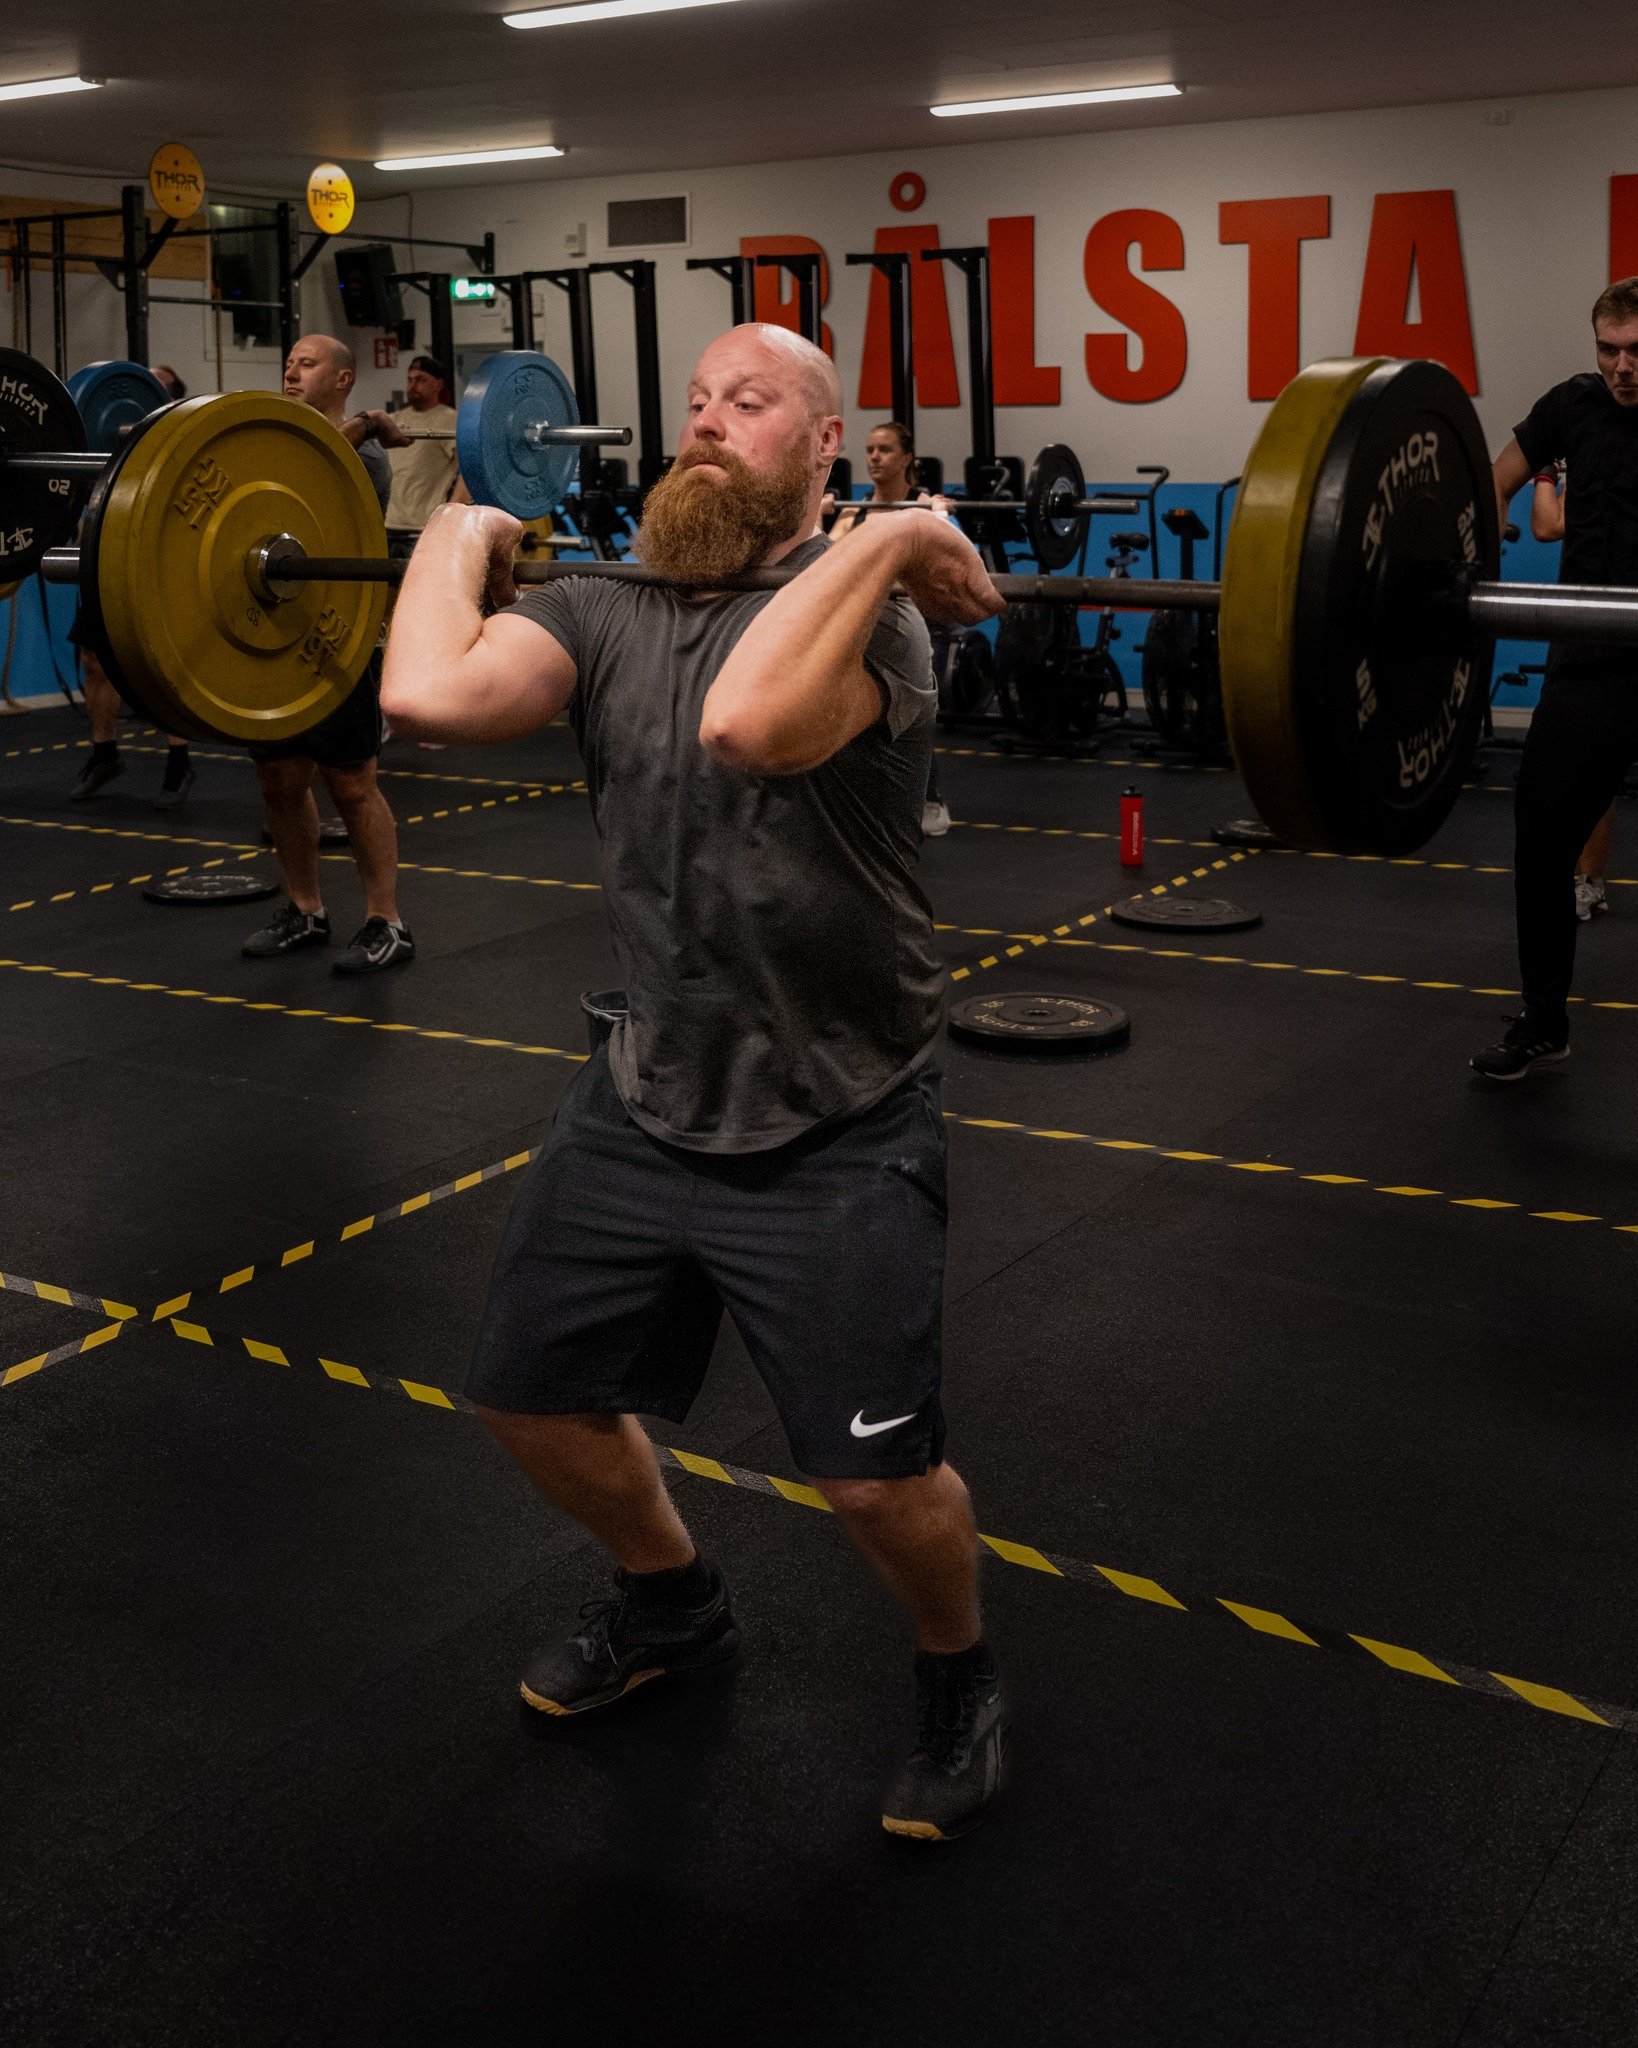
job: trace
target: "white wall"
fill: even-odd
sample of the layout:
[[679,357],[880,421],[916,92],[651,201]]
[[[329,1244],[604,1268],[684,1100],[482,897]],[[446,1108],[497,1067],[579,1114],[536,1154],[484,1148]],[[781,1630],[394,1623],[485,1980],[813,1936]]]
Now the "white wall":
[[[1547,385],[1590,363],[1587,309],[1606,279],[1608,177],[1638,169],[1638,92],[1626,91],[1428,107],[1033,141],[986,139],[948,148],[637,178],[576,180],[557,165],[536,181],[417,194],[415,220],[423,234],[468,235],[495,227],[502,270],[565,263],[564,233],[584,221],[590,259],[600,259],[607,199],[687,190],[694,204],[691,249],[657,253],[668,444],[673,444],[688,368],[700,347],[728,323],[728,287],[709,273],[687,273],[684,257],[734,254],[741,234],[802,233],[819,240],[832,261],[831,324],[848,399],[856,395],[870,273],[842,265],[845,253],[870,249],[878,226],[933,221],[946,245],[983,240],[990,215],[1036,216],[1038,361],[1063,367],[1059,408],[1002,410],[1000,447],[1027,458],[1045,440],[1069,440],[1093,477],[1120,477],[1141,462],[1167,461],[1178,476],[1205,480],[1235,473],[1267,407],[1246,397],[1247,250],[1218,245],[1219,202],[1323,192],[1332,198],[1332,237],[1303,248],[1303,359],[1351,351],[1373,194],[1450,186],[1457,196],[1480,379],[1479,410],[1494,446]],[[1188,373],[1174,396],[1145,406],[1111,403],[1088,385],[1082,336],[1114,325],[1088,298],[1081,271],[1085,233],[1099,216],[1122,207],[1152,207],[1175,217],[1185,233],[1185,269],[1148,279],[1184,311],[1189,333]],[[635,420],[629,293],[616,279],[597,281],[600,409],[609,421]],[[966,409],[918,414],[922,448],[956,464],[969,446]],[[921,173],[929,196],[917,214],[898,214],[887,201],[889,181],[904,169]],[[568,340],[561,293],[549,292],[540,343],[567,364]],[[461,313],[458,336],[505,341],[504,321]],[[958,367],[966,380],[960,280],[948,279]],[[856,453],[869,418],[850,407],[849,435]],[[374,210],[383,224],[403,225],[402,205]]]

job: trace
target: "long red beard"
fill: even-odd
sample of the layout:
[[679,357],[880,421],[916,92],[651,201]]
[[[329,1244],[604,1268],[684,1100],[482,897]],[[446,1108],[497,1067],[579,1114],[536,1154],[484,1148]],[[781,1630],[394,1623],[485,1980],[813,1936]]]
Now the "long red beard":
[[[812,460],[799,445],[773,473],[758,472],[729,451],[701,445],[688,449],[648,492],[634,550],[646,566],[681,584],[705,589],[762,561],[772,548],[799,536],[813,477]],[[693,472],[709,462],[724,472],[719,479],[695,476]]]

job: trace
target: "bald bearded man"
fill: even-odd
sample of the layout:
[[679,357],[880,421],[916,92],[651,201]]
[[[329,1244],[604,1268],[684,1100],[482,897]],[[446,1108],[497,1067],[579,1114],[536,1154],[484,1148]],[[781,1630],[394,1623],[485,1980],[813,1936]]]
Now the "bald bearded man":
[[[945,1236],[945,1138],[934,1049],[944,987],[927,904],[913,877],[937,698],[922,612],[971,624],[1001,608],[975,549],[940,517],[866,521],[834,546],[818,530],[823,484],[842,443],[841,392],[827,357],[785,329],[746,325],[712,343],[693,372],[677,463],[648,495],[637,551],[686,591],[579,578],[515,594],[507,570],[519,525],[488,507],[436,511],[407,569],[387,655],[383,701],[396,730],[463,742],[518,738],[568,709],[583,753],[629,1012],[565,1091],[547,1147],[515,1199],[466,1389],[486,1423],[545,1494],[603,1541],[617,1560],[615,1593],[526,1668],[523,1699],[553,1716],[599,1708],[648,1680],[726,1660],[739,1646],[723,1573],[695,1550],[636,1415],[686,1418],[726,1306],[780,1414],[797,1467],[811,1478],[914,1623],[918,1739],[881,1804],[890,1833],[941,1841],[974,1826],[998,1788],[1008,1732],[995,1666],[980,1629],[975,1525],[966,1489],[944,1455],[939,1336]],[[775,594],[712,593],[713,580],[776,562],[802,573]]]

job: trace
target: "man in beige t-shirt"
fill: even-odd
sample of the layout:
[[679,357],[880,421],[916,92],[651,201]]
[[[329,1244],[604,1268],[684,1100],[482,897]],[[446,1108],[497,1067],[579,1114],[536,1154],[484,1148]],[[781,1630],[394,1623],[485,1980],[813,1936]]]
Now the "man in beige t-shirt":
[[418,534],[436,507],[450,499],[459,479],[454,439],[420,439],[416,437],[437,432],[454,435],[456,411],[441,400],[447,379],[443,366],[434,358],[424,354],[413,357],[406,379],[407,407],[384,416],[404,439],[400,441],[389,431],[378,435],[388,452],[392,470],[392,491],[386,513],[387,528],[395,533]]

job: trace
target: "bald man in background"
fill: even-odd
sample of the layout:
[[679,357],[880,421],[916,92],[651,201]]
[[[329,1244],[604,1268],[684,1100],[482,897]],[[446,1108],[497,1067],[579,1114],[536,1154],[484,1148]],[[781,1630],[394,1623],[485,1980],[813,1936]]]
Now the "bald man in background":
[[[331,942],[330,923],[321,892],[319,866],[320,822],[313,795],[314,773],[321,774],[347,830],[349,843],[365,892],[366,922],[332,965],[336,974],[365,974],[408,963],[414,956],[414,940],[399,916],[396,894],[397,853],[395,820],[378,784],[377,760],[382,742],[378,654],[347,701],[317,728],[289,741],[251,747],[289,900],[241,948],[246,958],[272,958]],[[352,350],[336,337],[316,333],[298,339],[286,360],[283,395],[308,405],[324,417],[360,456],[384,511],[391,487],[391,473],[381,450],[368,442],[365,416],[346,417],[346,403],[357,378]]]

